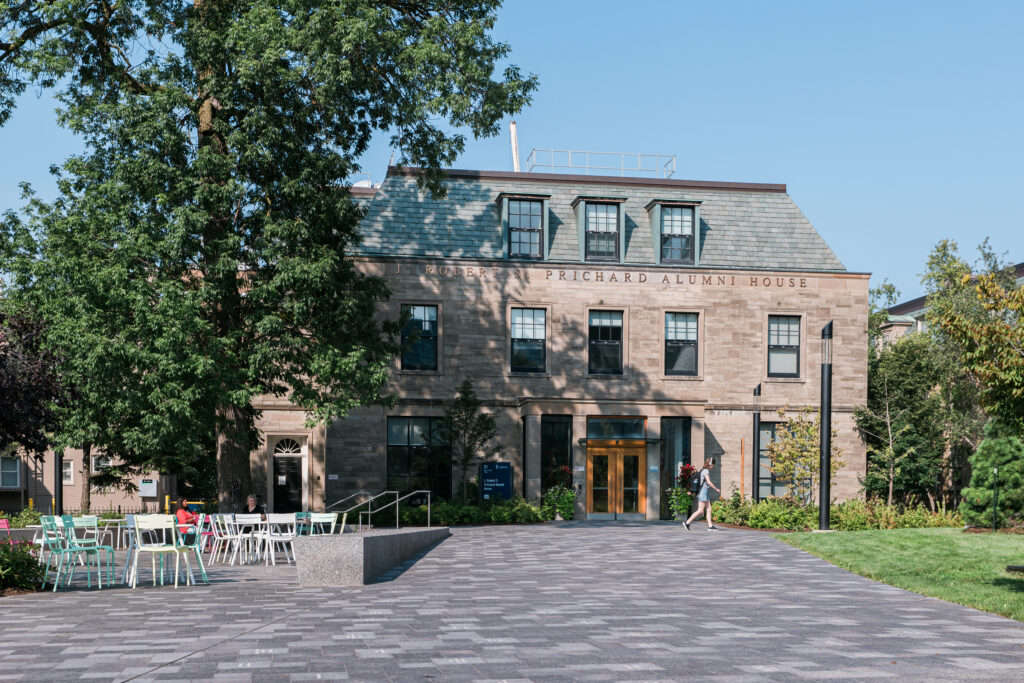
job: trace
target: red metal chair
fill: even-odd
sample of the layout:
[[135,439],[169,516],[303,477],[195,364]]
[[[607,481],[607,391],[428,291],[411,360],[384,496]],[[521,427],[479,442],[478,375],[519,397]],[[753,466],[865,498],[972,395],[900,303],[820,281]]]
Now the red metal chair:
[[[13,540],[10,531],[10,521],[3,517],[0,521],[0,532],[4,532],[6,535],[6,542],[10,545],[14,545]],[[4,534],[0,534],[0,543],[2,543]]]

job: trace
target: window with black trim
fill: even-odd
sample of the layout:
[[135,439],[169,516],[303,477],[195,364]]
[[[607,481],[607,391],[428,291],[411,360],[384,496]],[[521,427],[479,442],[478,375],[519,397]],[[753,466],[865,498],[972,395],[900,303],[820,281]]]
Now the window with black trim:
[[589,339],[588,370],[590,374],[607,375],[621,375],[623,371],[623,311],[589,311]]
[[587,202],[585,218],[586,242],[585,248],[587,260],[600,261],[619,261],[619,222],[618,217],[619,205]]
[[546,309],[518,308],[511,308],[511,371],[519,373],[542,373],[546,371]]
[[523,200],[509,199],[508,204],[509,254],[510,258],[533,259],[539,259],[543,258],[542,243],[542,212],[543,202],[535,200]]
[[541,419],[541,491],[545,492],[556,485],[572,488],[572,417],[544,415]]
[[663,263],[694,264],[694,211],[692,207],[669,206],[661,206],[661,259]]
[[759,472],[758,493],[760,497],[785,496],[789,490],[786,482],[776,478],[771,467],[771,460],[768,448],[773,441],[777,441],[779,437],[776,423],[770,423],[760,422],[759,453]]
[[0,457],[0,488],[20,488],[21,484],[20,479],[21,470],[20,459],[16,457],[5,457]]
[[665,315],[665,374],[670,375],[697,376],[698,372],[698,313],[670,313]]
[[439,428],[443,418],[433,417],[389,417],[387,425],[388,433],[387,468],[387,489],[406,493],[418,490],[430,490],[436,497],[451,498],[452,473],[451,446],[443,442],[439,436]]
[[800,316],[769,316],[768,323],[768,376],[794,378],[799,377],[800,357]]
[[402,370],[437,370],[438,366],[437,357],[437,319],[438,307],[434,305],[402,305],[403,316],[409,316],[402,330],[401,341],[403,350],[402,357]]

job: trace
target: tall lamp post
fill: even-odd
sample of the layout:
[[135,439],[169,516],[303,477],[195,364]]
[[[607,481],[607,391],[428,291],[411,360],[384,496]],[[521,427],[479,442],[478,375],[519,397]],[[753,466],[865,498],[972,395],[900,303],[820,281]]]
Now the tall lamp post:
[[752,500],[755,502],[759,501],[759,477],[760,473],[759,466],[760,442],[760,408],[761,384],[758,384],[753,392],[754,400],[753,430],[752,447],[752,486],[751,490],[752,496]]
[[820,430],[821,434],[820,459],[819,530],[830,530],[830,484],[831,462],[831,391],[832,369],[832,351],[833,321],[829,321],[822,329],[821,376]]
[[54,466],[55,464],[53,489],[54,509],[50,513],[54,515],[63,515],[63,479],[62,475],[63,469],[63,458],[64,454],[62,449],[55,449]]

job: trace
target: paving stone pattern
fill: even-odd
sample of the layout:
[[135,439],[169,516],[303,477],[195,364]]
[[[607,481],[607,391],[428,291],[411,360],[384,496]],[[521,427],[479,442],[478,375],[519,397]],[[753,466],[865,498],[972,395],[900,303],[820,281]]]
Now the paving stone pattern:
[[293,566],[211,568],[211,586],[85,590],[26,595],[0,599],[0,680],[356,680],[379,681],[468,680],[773,680],[902,678],[914,680],[1024,679],[1024,624],[888,587],[853,575],[757,532],[685,530],[670,524],[572,523],[561,525],[453,529],[453,537],[371,585],[354,588],[299,588]]

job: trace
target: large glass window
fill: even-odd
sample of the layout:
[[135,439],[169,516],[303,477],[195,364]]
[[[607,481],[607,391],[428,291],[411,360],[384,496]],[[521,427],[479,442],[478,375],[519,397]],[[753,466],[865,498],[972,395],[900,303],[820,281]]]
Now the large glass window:
[[771,460],[768,453],[768,445],[778,439],[777,423],[767,423],[761,422],[760,427],[759,452],[759,496],[763,498],[777,496],[784,496],[789,491],[785,482],[776,478],[771,469]]
[[587,420],[587,439],[646,439],[646,417],[595,417]]
[[572,486],[572,416],[541,416],[541,489],[543,493],[558,484],[568,487]]
[[546,311],[542,309],[511,308],[511,372],[536,373],[545,372]]
[[62,459],[62,483],[66,485],[74,485],[74,461],[67,459]]
[[666,313],[665,324],[665,372],[669,375],[685,375],[694,376],[698,374],[698,313]]
[[617,204],[600,204],[586,203],[586,260],[615,261],[619,260],[618,248],[619,244],[618,223],[618,214],[619,208]]
[[402,360],[402,370],[437,370],[437,305],[402,305],[403,315],[408,315],[407,321],[402,330],[401,341],[403,349]]
[[416,490],[431,490],[435,496],[448,499],[451,495],[452,473],[451,451],[450,444],[441,442],[438,431],[442,418],[422,417],[390,417],[388,421],[387,488],[405,493]]
[[623,371],[623,316],[622,311],[589,311],[589,350],[588,369],[591,374],[621,375]]
[[538,259],[542,258],[542,202],[533,200],[509,200],[508,205],[509,237],[510,241],[509,250],[510,257],[515,258]]
[[0,457],[0,487],[5,488],[20,488],[20,459],[15,457]]
[[769,316],[768,331],[768,377],[799,377],[800,325],[800,316]]
[[663,263],[673,263],[694,264],[694,212],[692,207],[661,206],[661,259]]
[[661,421],[662,444],[660,474],[661,483],[660,510],[660,519],[672,519],[673,515],[669,507],[669,500],[668,491],[675,486],[682,465],[691,461],[691,417],[679,417],[675,418],[663,417]]

